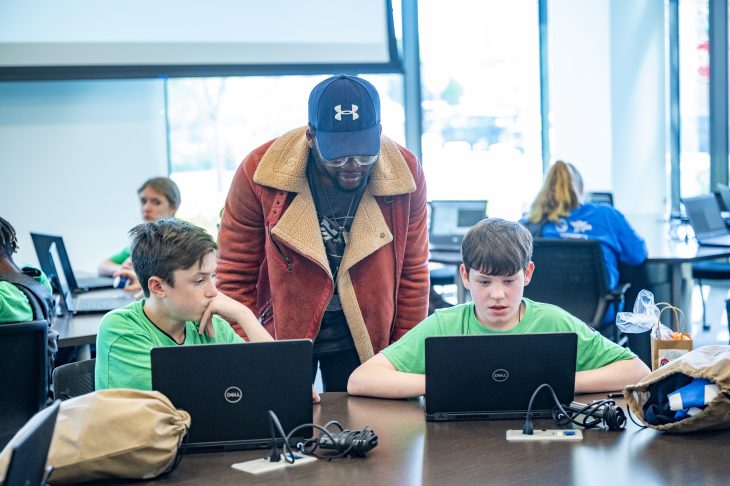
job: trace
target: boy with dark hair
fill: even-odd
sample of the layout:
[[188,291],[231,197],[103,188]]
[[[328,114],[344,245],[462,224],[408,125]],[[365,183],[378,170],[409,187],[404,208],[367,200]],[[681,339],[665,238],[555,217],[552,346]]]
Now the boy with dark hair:
[[526,228],[518,223],[495,218],[480,221],[467,232],[462,244],[461,277],[465,287],[471,291],[473,302],[438,310],[410,331],[402,338],[363,364],[353,372],[348,381],[349,394],[391,398],[404,398],[425,394],[425,338],[431,336],[458,335],[490,335],[511,333],[574,332],[578,335],[575,388],[576,392],[595,392],[620,389],[638,381],[649,373],[649,369],[629,350],[610,341],[575,317],[556,306],[534,302],[523,297],[524,286],[529,283],[535,267],[532,261],[532,236]]
[[159,220],[135,226],[130,232],[132,238],[131,259],[144,293],[144,299],[104,315],[97,338],[97,352],[95,378],[96,389],[117,388],[151,389],[150,350],[154,347],[164,346],[243,342],[227,322],[235,323],[242,327],[251,341],[273,341],[248,308],[217,291],[214,280],[217,261],[217,244],[205,230],[178,220]]
[[[53,304],[51,295],[52,291],[51,286],[45,274],[37,268],[29,266],[19,266],[14,262],[12,256],[18,251],[16,231],[6,219],[0,218],[0,323],[7,323],[32,321],[37,318],[46,318],[50,322],[52,318],[51,311]],[[16,283],[26,288],[34,297],[43,314],[47,315],[34,316],[33,305],[26,294],[18,287]]]

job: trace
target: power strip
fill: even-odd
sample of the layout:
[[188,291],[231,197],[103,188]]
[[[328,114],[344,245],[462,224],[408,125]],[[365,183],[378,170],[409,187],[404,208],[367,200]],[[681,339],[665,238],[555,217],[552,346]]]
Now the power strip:
[[263,458],[250,461],[233,464],[231,467],[238,470],[252,474],[257,475],[277,470],[281,470],[317,461],[316,457],[299,454],[295,454],[291,457],[295,458],[293,464],[286,461],[282,453],[280,462],[270,462],[268,458]]
[[579,441],[583,439],[582,431],[578,429],[557,430],[553,429],[549,430],[534,430],[532,435],[525,435],[522,430],[507,430],[506,435],[506,439],[509,441],[567,441],[571,442],[575,441]]

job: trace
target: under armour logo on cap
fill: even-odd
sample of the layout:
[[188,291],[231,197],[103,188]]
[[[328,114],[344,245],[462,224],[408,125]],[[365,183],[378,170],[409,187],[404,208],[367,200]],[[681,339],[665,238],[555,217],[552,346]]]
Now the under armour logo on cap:
[[351,106],[351,110],[342,110],[341,104],[336,106],[335,105],[334,109],[336,113],[335,118],[336,120],[341,121],[342,119],[342,115],[352,115],[352,120],[357,120],[360,116],[357,114],[358,106],[353,104]]
[[313,129],[317,141],[317,145],[323,157],[330,160],[351,156],[374,156],[380,152],[380,100],[376,89],[371,83],[359,77],[347,75],[337,75],[320,82],[312,91],[309,98],[309,124]]

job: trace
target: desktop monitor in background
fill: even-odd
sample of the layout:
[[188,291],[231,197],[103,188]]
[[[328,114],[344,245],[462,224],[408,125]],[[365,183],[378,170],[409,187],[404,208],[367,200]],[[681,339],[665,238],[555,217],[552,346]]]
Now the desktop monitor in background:
[[441,249],[458,251],[465,234],[472,226],[486,217],[487,207],[487,200],[473,201],[435,200],[430,202],[429,242],[432,249],[437,250]]
[[586,198],[588,202],[593,203],[599,203],[606,204],[613,207],[613,196],[611,192],[589,192]]

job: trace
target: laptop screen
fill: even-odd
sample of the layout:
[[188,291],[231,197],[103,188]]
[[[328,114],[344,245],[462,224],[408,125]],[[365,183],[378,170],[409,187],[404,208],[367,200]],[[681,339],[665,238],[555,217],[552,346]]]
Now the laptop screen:
[[53,267],[52,276],[54,276],[59,288],[64,304],[69,312],[68,304],[70,299],[72,299],[72,293],[64,272],[61,266],[61,260],[59,255],[57,246],[55,242],[51,242],[48,249],[49,259]]
[[[312,422],[312,342],[308,340],[286,340],[273,342],[158,347],[151,350],[152,387],[167,396],[177,408],[190,412],[192,423],[185,449],[212,450],[268,447],[271,443],[271,433],[268,410],[274,410],[287,434],[294,427]],[[305,428],[300,433],[311,434],[311,429]]]
[[49,255],[50,245],[55,244],[56,265],[60,265],[63,274],[66,278],[66,281],[71,292],[76,291],[79,287],[69,260],[63,240],[62,236],[37,233],[30,232],[41,269],[48,275],[55,274],[56,270],[53,263],[50,259]]
[[683,200],[688,217],[696,234],[704,235],[710,233],[717,233],[721,234],[727,232],[725,223],[721,216],[719,206],[714,195],[707,195],[688,198]]
[[465,234],[472,226],[486,217],[487,201],[431,201],[431,213],[429,233],[432,244],[451,243],[458,245]]
[[[561,403],[570,403],[573,399],[576,364],[577,338],[576,333],[532,333],[524,334],[439,336],[426,338],[426,420],[470,420],[512,418],[524,418],[530,398],[537,387],[544,383],[550,384]],[[554,404],[549,393],[542,392],[535,400],[533,412],[535,417],[550,416]]]
[[721,206],[721,210],[728,212],[730,212],[730,187],[722,184],[718,184],[716,193]]

